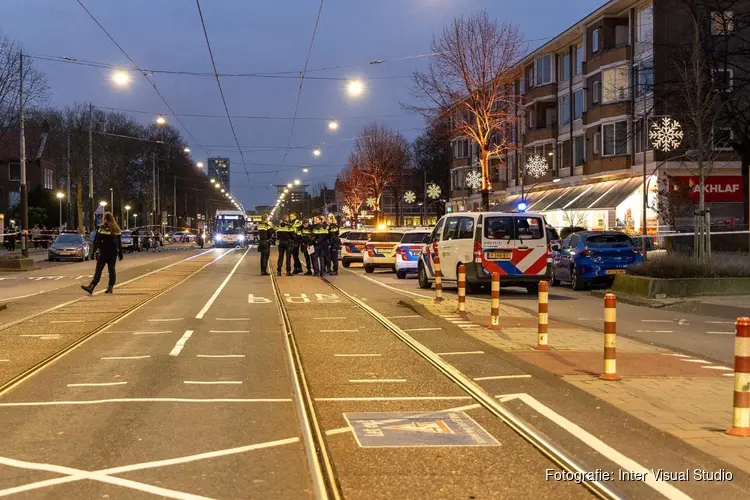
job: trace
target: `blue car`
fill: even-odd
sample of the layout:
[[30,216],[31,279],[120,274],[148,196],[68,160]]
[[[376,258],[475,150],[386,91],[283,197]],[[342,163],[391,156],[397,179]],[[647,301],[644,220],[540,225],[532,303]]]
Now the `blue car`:
[[617,275],[625,274],[627,266],[643,261],[643,256],[641,250],[626,233],[614,231],[604,232],[582,232],[571,234],[565,239],[560,248],[553,253],[552,274],[551,285],[559,285],[561,281],[570,282],[574,290],[582,290],[592,285],[611,285]]

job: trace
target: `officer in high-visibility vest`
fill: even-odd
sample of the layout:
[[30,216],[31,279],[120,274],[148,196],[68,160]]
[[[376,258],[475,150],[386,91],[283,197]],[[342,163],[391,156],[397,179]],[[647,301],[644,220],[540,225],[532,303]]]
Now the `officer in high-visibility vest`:
[[277,271],[277,275],[281,277],[282,271],[282,265],[285,261],[286,272],[287,276],[292,276],[291,261],[291,248],[294,231],[291,227],[288,219],[281,222],[278,228],[276,228],[276,236],[278,240],[278,250]]
[[261,275],[269,275],[268,270],[268,265],[270,254],[271,243],[274,237],[274,229],[267,216],[263,216],[263,219],[257,224],[258,240],[258,250],[261,255],[260,263]]
[[106,264],[108,271],[108,286],[105,292],[107,294],[111,294],[116,283],[116,265],[117,259],[123,260],[123,253],[121,239],[122,231],[111,213],[107,212],[103,216],[101,224],[96,232],[93,248],[94,254],[98,250],[99,256],[97,260],[96,266],[93,278],[89,285],[81,285],[81,288],[91,295],[98,284],[101,278],[103,270]]
[[329,235],[329,271],[331,275],[338,275],[339,259],[338,260],[340,246],[339,231],[340,230],[335,216],[331,215],[328,227]]
[[291,254],[294,261],[294,265],[293,274],[302,274],[302,265],[300,259],[299,252],[302,245],[302,237],[301,233],[302,225],[302,221],[297,218],[296,214],[292,213],[290,216],[290,222],[293,232]]
[[323,218],[316,218],[317,222],[313,227],[313,233],[315,237],[315,257],[313,261],[315,269],[315,273],[320,277],[323,277],[326,272],[329,256],[329,240],[328,227]]
[[313,253],[309,253],[308,248],[314,244],[314,237],[312,225],[310,224],[309,220],[305,220],[300,231],[301,237],[301,249],[305,258],[305,264],[306,270],[305,275],[308,276],[313,274],[311,268],[311,258],[313,258],[315,254]]

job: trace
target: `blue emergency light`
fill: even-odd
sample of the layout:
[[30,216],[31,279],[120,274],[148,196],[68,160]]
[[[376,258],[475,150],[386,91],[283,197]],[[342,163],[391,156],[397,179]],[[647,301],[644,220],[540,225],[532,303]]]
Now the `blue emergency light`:
[[519,212],[525,212],[528,207],[527,203],[524,201],[522,201],[518,203],[517,208]]

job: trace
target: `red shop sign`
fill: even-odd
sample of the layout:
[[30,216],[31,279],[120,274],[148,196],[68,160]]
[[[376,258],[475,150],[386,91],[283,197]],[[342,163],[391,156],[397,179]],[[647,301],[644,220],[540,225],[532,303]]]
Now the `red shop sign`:
[[[710,176],[705,179],[705,202],[743,202],[743,181],[742,176]],[[698,202],[700,194],[699,176],[672,176],[670,179],[670,185],[677,184],[690,188],[690,195],[693,201]]]

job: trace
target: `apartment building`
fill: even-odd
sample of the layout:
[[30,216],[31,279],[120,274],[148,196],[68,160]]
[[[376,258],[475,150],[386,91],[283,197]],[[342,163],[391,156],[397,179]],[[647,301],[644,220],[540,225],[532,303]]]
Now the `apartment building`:
[[[647,225],[651,233],[666,225],[655,208],[659,200],[658,191],[673,186],[690,186],[688,196],[697,199],[696,164],[679,151],[668,153],[654,150],[647,131],[654,123],[684,107],[680,92],[676,92],[676,46],[684,48],[686,34],[693,28],[688,16],[679,16],[680,0],[612,0],[519,61],[523,76],[510,91],[518,95],[518,123],[508,131],[513,148],[496,161],[497,184],[493,184],[490,200],[494,210],[514,210],[522,200],[532,210],[544,213],[551,224],[557,227],[582,226],[591,229],[620,229],[640,233],[644,187],[648,193]],[[727,144],[731,132],[718,126],[714,133],[716,154],[711,156],[712,168],[706,187],[707,199],[712,205],[714,219],[742,220],[742,181],[739,162]],[[480,193],[466,189],[466,173],[477,168],[471,154],[472,145],[460,139],[455,141],[449,207],[451,211],[474,211],[480,207]],[[547,168],[542,172],[525,168],[533,157],[535,163],[546,162]],[[726,26],[710,26],[716,36],[731,36]],[[731,17],[731,13],[723,12],[712,25]],[[731,75],[720,74],[718,79],[731,85]]]

